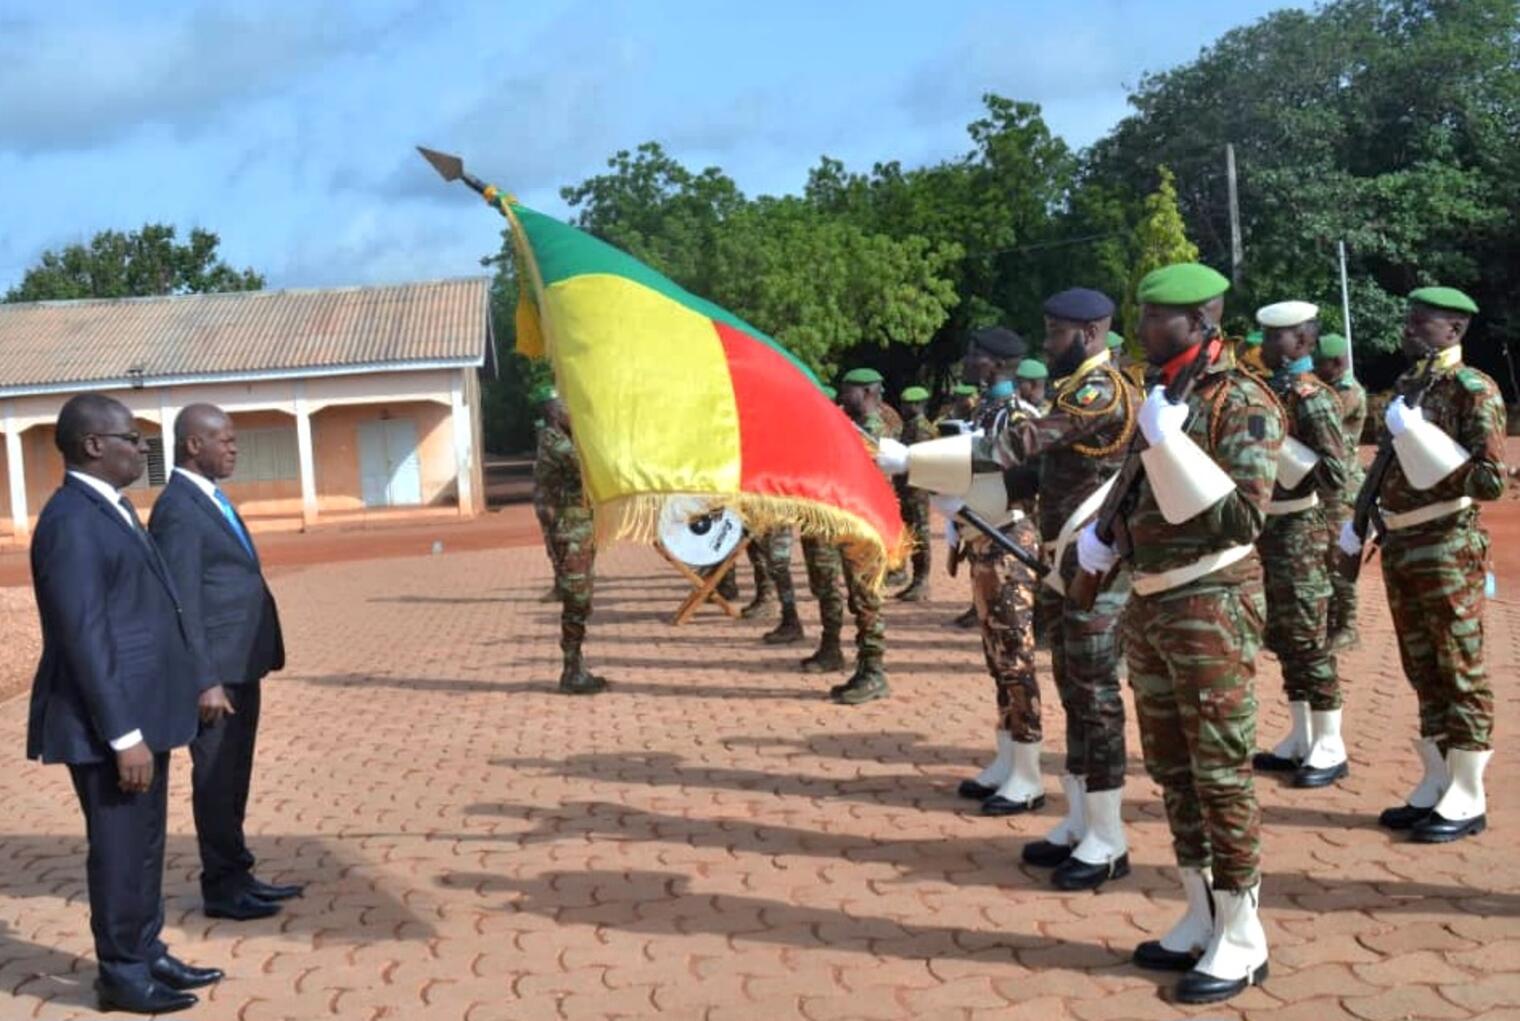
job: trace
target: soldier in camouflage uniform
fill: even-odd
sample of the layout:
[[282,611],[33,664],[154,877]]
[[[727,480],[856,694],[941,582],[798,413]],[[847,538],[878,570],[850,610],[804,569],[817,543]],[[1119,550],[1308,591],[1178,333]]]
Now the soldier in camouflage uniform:
[[1143,477],[1121,520],[1116,545],[1108,545],[1090,524],[1078,536],[1078,559],[1083,571],[1102,577],[1125,558],[1133,572],[1132,593],[1123,618],[1124,644],[1148,774],[1159,784],[1189,905],[1182,921],[1161,938],[1138,946],[1133,959],[1142,967],[1186,971],[1173,996],[1182,1003],[1214,1002],[1232,997],[1267,975],[1267,944],[1259,918],[1261,820],[1249,760],[1255,736],[1254,664],[1260,645],[1264,603],[1255,546],[1273,490],[1284,424],[1277,402],[1257,379],[1238,370],[1216,330],[1229,281],[1201,264],[1178,264],[1149,273],[1139,284],[1140,340],[1165,385],[1197,356],[1211,361],[1185,402],[1173,405],[1160,385],[1153,389],[1140,409],[1138,426],[1144,437]]
[[[1040,768],[1041,728],[1039,691],[1035,675],[1035,643],[1033,625],[1036,578],[1032,571],[980,532],[964,527],[957,555],[969,564],[974,604],[981,630],[984,656],[995,685],[997,758],[977,779],[962,785],[962,794],[982,800],[982,814],[1002,816],[1039,809],[1045,802]],[[1033,516],[1038,464],[1026,464],[1005,473],[993,463],[973,474],[971,456],[972,436],[965,435],[911,451],[897,443],[881,443],[876,463],[890,474],[907,473],[909,483],[937,491],[940,508],[952,519],[962,506],[969,506],[1033,556],[1038,555],[1039,539]],[[970,424],[987,436],[1000,435],[1017,420],[1037,418],[1037,411],[1018,399],[1015,381],[1016,368],[1028,350],[1023,338],[1007,328],[993,327],[973,332],[962,364],[965,377],[987,383]]]
[[1356,582],[1334,567],[1338,551],[1335,540],[1343,523],[1351,519],[1355,501],[1366,473],[1358,455],[1368,409],[1366,392],[1351,371],[1349,342],[1338,334],[1323,334],[1315,353],[1315,371],[1317,376],[1334,390],[1340,405],[1347,477],[1341,500],[1325,509],[1330,538],[1329,558],[1332,593],[1328,625],[1328,644],[1331,651],[1352,646],[1358,641],[1357,621],[1358,605]]
[[1347,475],[1340,407],[1334,391],[1312,372],[1312,353],[1318,341],[1318,306],[1302,301],[1285,301],[1262,307],[1256,315],[1266,334],[1259,350],[1270,375],[1268,383],[1283,409],[1287,425],[1274,493],[1257,546],[1263,565],[1267,606],[1265,644],[1279,659],[1290,719],[1290,732],[1270,751],[1256,754],[1252,763],[1257,770],[1291,772],[1294,787],[1318,789],[1348,774],[1347,752],[1341,735],[1342,699],[1335,658],[1329,648],[1327,627],[1331,589],[1326,554],[1330,539],[1324,509],[1342,502]]
[[[930,516],[929,493],[908,485],[902,478],[894,481],[904,522],[911,531],[914,541],[911,584],[895,596],[900,600],[911,602],[927,601],[930,597],[930,573],[932,565],[930,538]],[[903,390],[902,399],[906,417],[899,439],[906,445],[934,438],[936,431],[924,412],[930,394],[924,387],[912,386]]]
[[[560,569],[557,560],[557,549],[552,537],[551,521],[552,517],[547,495],[537,484],[536,471],[532,496],[532,503],[553,575],[553,580],[548,590],[538,601],[545,603],[554,603],[563,600],[558,586]],[[535,446],[541,443],[545,422],[542,417],[542,408],[547,402],[557,399],[557,392],[551,384],[543,384],[534,389],[530,396],[530,402],[541,416],[534,421]]]
[[796,595],[791,570],[791,559],[795,534],[790,526],[781,526],[758,538],[750,547],[760,549],[761,563],[757,568],[757,578],[763,568],[769,584],[774,587],[781,610],[781,620],[777,627],[765,634],[762,639],[765,643],[774,645],[791,644],[801,641],[805,636],[796,605]]
[[562,597],[561,638],[563,669],[559,684],[560,691],[571,694],[592,694],[606,689],[606,680],[585,670],[582,649],[591,608],[595,546],[592,513],[585,495],[580,463],[571,438],[569,415],[564,405],[555,395],[543,405],[545,425],[541,430],[534,468],[536,504],[541,500],[548,513],[548,524],[556,573],[556,587]]
[[[855,618],[857,655],[855,671],[847,681],[830,689],[830,698],[842,704],[860,704],[888,696],[889,690],[883,664],[885,649],[885,621],[881,611],[881,596],[855,564],[855,551],[848,545],[835,546],[804,536],[803,545],[810,589],[819,602],[822,635],[819,649],[801,664],[807,673],[826,673],[841,670],[845,664],[840,642],[846,604]],[[882,376],[873,369],[855,369],[845,375],[838,401],[855,424],[873,442],[889,434],[879,413]],[[848,599],[840,597],[841,581]]]
[[1062,785],[1067,796],[1067,814],[1045,839],[1024,846],[1023,859],[1032,864],[1054,868],[1052,883],[1061,890],[1091,889],[1130,872],[1120,812],[1126,764],[1124,709],[1118,675],[1118,634],[1120,614],[1128,596],[1128,581],[1121,576],[1087,609],[1065,598],[1066,586],[1077,570],[1074,536],[1101,504],[1100,488],[1118,471],[1134,432],[1139,394],[1113,364],[1107,339],[1114,305],[1102,292],[1079,288],[1060,292],[1045,301],[1045,351],[1056,379],[1052,409],[1037,419],[1012,418],[999,433],[989,433],[974,445],[974,456],[1011,470],[1033,462],[1039,465],[1039,526],[1045,550],[1055,568],[1038,590],[1037,612],[1050,636],[1053,673],[1065,714],[1067,751]]
[[1047,391],[1049,371],[1043,362],[1032,358],[1028,358],[1021,361],[1016,371],[1017,387],[1019,399],[1042,415],[1048,413],[1050,406],[1047,400]]
[[[1383,426],[1397,456],[1376,495],[1383,528],[1381,561],[1385,586],[1405,672],[1418,696],[1421,736],[1415,745],[1426,770],[1406,804],[1381,813],[1382,826],[1409,831],[1416,842],[1446,842],[1481,832],[1487,824],[1483,774],[1492,752],[1493,696],[1483,661],[1483,618],[1489,542],[1473,502],[1499,499],[1505,487],[1506,412],[1499,389],[1491,378],[1461,362],[1461,343],[1477,307],[1469,296],[1452,288],[1430,287],[1413,291],[1403,334],[1404,354],[1419,363],[1398,381],[1402,395],[1429,369],[1431,382],[1417,408],[1400,398],[1390,401]],[[1338,540],[1347,556],[1360,555],[1361,544],[1348,521]]]

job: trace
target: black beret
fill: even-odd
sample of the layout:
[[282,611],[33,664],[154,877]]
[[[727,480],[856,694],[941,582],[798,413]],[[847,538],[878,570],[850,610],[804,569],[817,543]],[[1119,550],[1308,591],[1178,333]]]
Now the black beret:
[[971,335],[971,341],[977,347],[996,357],[1004,359],[1024,358],[1028,350],[1026,342],[1018,333],[1001,326],[993,326],[974,331]]
[[1112,316],[1115,309],[1113,301],[1101,291],[1084,288],[1073,288],[1055,294],[1046,300],[1043,307],[1044,313],[1050,317],[1076,322],[1091,322]]

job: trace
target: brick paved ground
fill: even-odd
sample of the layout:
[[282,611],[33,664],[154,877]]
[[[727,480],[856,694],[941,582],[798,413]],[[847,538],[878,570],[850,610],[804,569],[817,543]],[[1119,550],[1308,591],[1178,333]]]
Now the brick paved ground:
[[[536,600],[548,580],[542,554],[527,549],[339,564],[276,577],[291,648],[291,671],[269,685],[252,824],[266,879],[310,883],[307,897],[264,923],[211,922],[198,914],[185,759],[176,757],[169,850],[167,938],[179,954],[230,973],[191,1016],[207,1021],[297,1019],[806,1018],[1169,1018],[1181,1016],[1325,1019],[1520,1017],[1520,792],[1496,782],[1488,834],[1450,847],[1412,847],[1375,828],[1371,820],[1412,785],[1413,702],[1402,683],[1380,596],[1367,598],[1368,642],[1348,662],[1353,777],[1331,792],[1299,792],[1262,782],[1267,829],[1264,919],[1274,948],[1271,982],[1225,1008],[1191,1012],[1165,1002],[1158,978],[1125,964],[1131,946],[1167,927],[1181,906],[1157,793],[1133,756],[1127,805],[1135,873],[1103,894],[1058,895],[1016,861],[1019,843],[1054,821],[1060,747],[1046,748],[1050,807],[1034,819],[982,820],[952,795],[987,747],[989,689],[972,636],[941,625],[964,605],[964,588],[939,578],[937,603],[890,609],[892,700],[850,710],[821,701],[822,683],[790,669],[802,651],[759,647],[760,627],[704,616],[682,631],[664,625],[680,584],[649,551],[622,548],[607,559],[590,652],[617,686],[607,696],[581,701],[554,695],[556,615]],[[0,783],[0,991],[0,1019],[92,1017],[80,822],[62,769],[20,763],[25,704],[0,704],[0,746],[9,750]],[[1500,601],[1489,616],[1503,740],[1514,731],[1520,607]],[[1285,725],[1275,664],[1263,663],[1264,729],[1274,740]],[[1496,781],[1516,765],[1508,748],[1493,763]],[[1059,735],[1059,708],[1051,697],[1046,729]]]

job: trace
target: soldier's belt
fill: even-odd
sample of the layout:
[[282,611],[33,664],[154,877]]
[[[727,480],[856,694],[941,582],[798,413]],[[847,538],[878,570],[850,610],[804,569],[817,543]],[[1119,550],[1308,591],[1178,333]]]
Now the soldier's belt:
[[1136,573],[1133,578],[1133,591],[1140,596],[1148,596],[1176,589],[1238,562],[1251,554],[1254,549],[1254,545],[1246,544],[1211,553],[1189,564],[1158,573]]
[[1406,512],[1394,514],[1384,514],[1383,519],[1385,527],[1391,532],[1410,528],[1466,510],[1474,504],[1470,497],[1464,496],[1456,499],[1431,504]]
[[1317,492],[1312,492],[1306,496],[1294,499],[1284,500],[1276,500],[1269,502],[1266,508],[1266,514],[1270,516],[1280,516],[1304,511],[1319,505],[1319,497]]
[[1065,552],[1083,526],[1098,512],[1114,483],[1115,475],[1111,475],[1076,507],[1063,524],[1055,540],[1045,544],[1044,550],[1050,558],[1052,569],[1043,579],[1046,585],[1059,594],[1065,595],[1065,586],[1060,574],[1061,565]]

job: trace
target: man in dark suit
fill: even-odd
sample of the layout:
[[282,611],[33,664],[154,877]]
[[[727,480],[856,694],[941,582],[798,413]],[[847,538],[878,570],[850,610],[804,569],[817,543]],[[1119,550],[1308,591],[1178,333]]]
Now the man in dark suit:
[[261,678],[284,665],[284,647],[275,603],[262,575],[258,555],[243,521],[216,483],[234,473],[238,451],[234,427],[226,413],[207,403],[184,408],[175,420],[175,466],[170,481],[155,504],[149,526],[180,594],[185,625],[212,665],[199,697],[200,729],[191,745],[194,816],[202,865],[201,884],[207,916],[243,920],[267,917],[280,911],[278,901],[300,895],[302,886],[266,884],[253,876],[254,858],[245,841],[244,828],[261,702]]
[[193,968],[172,957],[160,937],[163,919],[162,888],[170,749],[187,744],[196,732],[197,680],[209,670],[186,628],[174,583],[130,502],[120,492],[144,471],[147,446],[126,406],[99,394],[84,394],[67,401],[57,420],[56,441],[69,470],[41,513],[31,547],[32,570],[43,635],[42,655],[31,694],[27,757],[67,764],[85,817],[89,849],[86,867],[91,925],[100,972],[96,986],[101,1009],[153,1014],[181,1010],[198,1002],[188,990],[220,980],[219,970]]

